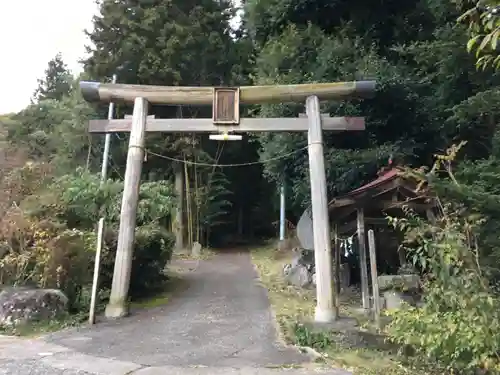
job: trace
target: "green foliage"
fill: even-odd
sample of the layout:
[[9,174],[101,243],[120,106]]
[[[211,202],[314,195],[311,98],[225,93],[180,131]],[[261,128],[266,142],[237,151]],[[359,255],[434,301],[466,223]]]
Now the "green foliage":
[[96,113],[89,104],[85,102],[78,91],[73,91],[58,100],[48,98],[29,106],[19,113],[10,117],[9,121],[1,123],[8,133],[7,139],[11,144],[27,150],[28,155],[32,158],[41,159],[52,162],[62,174],[79,166],[91,167],[98,162],[98,142],[94,141],[88,133],[88,120],[96,118]]
[[251,36],[259,47],[263,46],[269,39],[280,35],[286,27],[292,24],[302,27],[312,24],[317,26],[329,34],[333,34],[347,27],[352,35],[362,36],[366,45],[377,43],[382,50],[396,43],[426,35],[430,31],[420,25],[431,26],[431,20],[420,1],[408,1],[402,2],[386,1],[374,2],[362,0],[350,1],[342,0],[332,1],[322,0],[318,1],[298,0],[247,0],[245,4],[245,19]]
[[73,78],[62,58],[61,54],[57,54],[53,59],[48,62],[48,66],[45,72],[45,77],[38,80],[38,87],[34,94],[34,100],[40,102],[48,99],[53,100],[60,100],[71,92],[73,83]]
[[211,0],[197,1],[171,1],[161,0],[153,3],[137,2],[133,4],[124,0],[101,2],[100,15],[94,18],[94,30],[89,35],[92,42],[91,55],[85,63],[85,70],[95,77],[109,77],[121,66],[120,81],[133,83],[175,85],[182,84],[214,84],[226,81],[231,72],[233,52],[228,23],[233,11],[227,1],[216,2]]
[[435,361],[448,370],[455,369],[474,371],[478,368],[492,369],[493,366],[498,366],[497,358],[500,342],[500,301],[489,289],[478,263],[478,251],[471,242],[475,227],[479,222],[474,218],[465,218],[446,208],[443,216],[438,225],[429,224],[415,216],[411,215],[403,219],[393,219],[394,226],[406,233],[406,248],[410,258],[426,275],[424,286],[424,303],[422,308],[408,307],[390,313],[393,319],[387,329],[392,340],[403,346],[409,346],[429,361]]
[[490,66],[492,66],[497,69],[500,67],[500,56],[498,53],[498,39],[500,35],[500,23],[499,10],[500,2],[496,0],[474,1],[459,1],[459,4],[468,5],[470,8],[461,15],[458,19],[459,22],[467,22],[468,24],[471,37],[467,43],[467,50],[471,52],[475,51],[475,55],[477,60],[476,65],[479,68],[485,69]]
[[[269,39],[258,55],[254,79],[257,84],[315,82],[376,78],[379,83],[377,98],[365,102],[355,101],[348,103],[328,103],[321,110],[335,116],[366,116],[369,126],[364,133],[325,134],[325,152],[329,195],[342,194],[370,180],[380,166],[386,164],[389,157],[413,159],[415,152],[422,154],[434,144],[428,139],[439,140],[434,134],[440,130],[425,126],[427,115],[422,109],[423,100],[418,95],[419,85],[412,82],[396,67],[392,66],[387,59],[380,57],[373,47],[364,47],[359,39],[348,39],[345,34],[330,36],[315,26],[300,27],[291,25],[278,37]],[[307,155],[305,150],[283,160],[277,157],[303,148],[308,144],[303,134],[270,133],[257,136],[261,146],[260,155],[261,160],[277,159],[264,164],[264,174],[272,181],[277,182],[285,179],[291,182],[293,199],[296,205],[306,205],[309,198],[309,189]],[[303,111],[300,107],[289,105],[267,105],[261,107],[260,114],[267,117],[294,116]],[[389,117],[384,109],[390,101],[393,112]],[[400,123],[406,123],[406,127],[401,127]]]
[[68,298],[70,311],[77,311],[88,304],[88,293],[92,277],[92,254],[94,250],[96,238],[93,232],[68,229],[64,223],[59,222],[48,219],[39,220],[28,217],[20,208],[11,208],[0,221],[0,284],[9,285],[35,285],[46,288],[57,288],[62,290]]
[[218,171],[214,171],[210,178],[210,183],[201,188],[198,196],[200,208],[199,217],[200,215],[200,224],[204,231],[208,231],[225,223],[223,219],[227,214],[232,204],[227,198],[231,195],[229,188],[229,182],[226,176],[222,173]]
[[330,333],[321,332],[317,332],[311,329],[304,324],[296,323],[293,328],[294,340],[297,345],[306,347],[310,347],[317,350],[323,351],[327,348],[335,344],[335,343],[330,334]]
[[[90,300],[90,290],[96,241],[95,226],[100,217],[105,216],[107,229],[102,258],[102,274],[99,298],[104,299],[111,285],[117,245],[119,217],[123,184],[109,179],[102,187],[98,175],[87,172],[81,168],[72,174],[54,178],[44,178],[44,164],[30,164],[22,168],[13,170],[4,180],[13,188],[20,184],[24,189],[17,194],[19,207],[11,208],[0,222],[0,266],[1,282],[8,284],[30,284],[61,289],[69,298],[71,311],[86,311]],[[135,298],[155,291],[162,286],[166,278],[164,269],[171,256],[174,242],[172,234],[164,229],[170,219],[176,203],[171,184],[164,181],[143,183],[140,190],[131,285],[131,295]]]
[[[24,203],[23,207],[33,215],[39,216],[50,216],[67,223],[71,227],[93,229],[100,217],[106,217],[108,222],[113,224],[119,222],[123,185],[121,181],[108,180],[100,187],[100,176],[85,171],[81,168],[76,170],[74,174],[68,174],[56,179],[45,191],[38,195],[33,196]],[[145,182],[140,187],[137,217],[137,225],[142,226],[147,224],[166,225],[170,219],[176,204],[172,185],[166,181]]]
[[[167,278],[165,267],[171,258],[174,245],[175,239],[171,232],[155,224],[145,224],[136,228],[129,295],[132,299],[136,299],[156,293],[162,289]],[[118,237],[118,231],[116,226],[106,231],[104,238],[106,251],[103,252],[102,271],[100,283],[102,289],[110,289],[112,280]]]
[[[488,281],[489,273],[485,271],[481,265],[481,243],[483,220],[478,210],[468,210],[468,201],[462,202],[453,199],[453,194],[447,194],[450,198],[448,203],[439,205],[441,211],[437,222],[427,222],[408,210],[406,217],[401,219],[391,218],[392,225],[405,234],[404,247],[412,263],[419,268],[425,276],[423,287],[424,295],[422,307],[407,307],[390,313],[393,319],[387,328],[391,340],[401,345],[410,347],[431,363],[436,362],[445,369],[465,371],[474,373],[480,368],[494,373],[500,369],[498,358],[500,347],[500,301]],[[439,193],[444,191],[438,187],[453,186],[456,193],[463,186],[452,170],[452,166],[463,143],[447,150],[446,154],[439,155],[430,173],[423,177],[420,170],[413,176],[421,176],[423,182],[427,183]],[[451,180],[446,183],[437,183],[440,171]],[[477,191],[474,199],[478,199],[482,191]]]

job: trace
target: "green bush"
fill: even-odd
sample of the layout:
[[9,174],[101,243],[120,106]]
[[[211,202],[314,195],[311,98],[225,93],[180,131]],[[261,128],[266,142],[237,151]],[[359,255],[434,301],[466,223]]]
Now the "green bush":
[[393,219],[393,224],[399,229],[405,232],[405,248],[412,261],[421,268],[426,276],[423,288],[423,306],[419,308],[407,306],[403,308],[389,313],[393,319],[387,328],[390,339],[403,347],[409,347],[424,359],[437,364],[448,370],[459,370],[465,373],[475,373],[477,369],[500,370],[498,358],[500,351],[500,301],[490,289],[481,270],[478,259],[478,250],[474,245],[473,233],[476,219],[472,217],[462,217],[458,212],[445,208],[442,216],[437,223],[431,224],[410,213],[403,219]]
[[48,219],[38,220],[26,216],[20,208],[11,208],[0,221],[0,284],[21,286],[26,285],[34,285],[44,288],[56,288],[62,290],[68,298],[70,311],[78,311],[88,306],[88,287],[91,283],[94,252],[96,238],[93,232],[69,229],[62,223]]
[[330,333],[327,333],[319,331],[315,331],[303,324],[295,323],[293,327],[294,340],[297,345],[306,347],[310,347],[314,349],[322,351],[331,346],[335,343]]
[[[171,258],[175,241],[175,237],[168,231],[157,225],[153,224],[141,226],[136,228],[133,259],[129,294],[132,299],[142,297],[148,294],[152,294],[162,287],[167,278],[164,270],[168,262]],[[106,289],[111,287],[118,236],[118,232],[117,228],[111,228],[106,231],[104,238],[106,250],[103,253],[101,273],[101,288]]]
[[[481,253],[478,239],[484,220],[481,216],[469,210],[462,202],[451,199],[446,204],[436,197],[439,209],[436,220],[431,222],[424,220],[410,210],[405,210],[406,217],[399,219],[391,219],[393,226],[404,233],[403,245],[410,259],[424,274],[423,293],[423,306],[418,308],[407,306],[389,313],[393,318],[387,329],[390,339],[404,348],[410,348],[419,356],[419,360],[425,361],[445,371],[475,374],[480,370],[484,374],[500,372],[500,301],[488,283],[488,278],[481,265]],[[461,185],[453,173],[451,166],[458,151],[463,143],[447,150],[446,155],[437,155],[437,159],[429,174],[423,175],[422,170],[410,172],[421,181],[420,187],[431,181],[435,186],[439,172],[446,172],[450,178],[448,183],[459,189]]]
[[[109,180],[101,187],[98,175],[79,170],[72,174],[61,176],[46,188],[39,187],[21,202],[20,208],[12,209],[0,222],[0,283],[13,285],[32,284],[64,290],[70,300],[71,311],[87,312],[89,304],[96,244],[95,227],[100,217],[106,216],[106,228],[101,264],[100,287],[98,304],[104,303],[111,287],[117,244],[119,220],[123,182]],[[136,298],[161,289],[166,278],[164,269],[172,254],[174,238],[170,232],[165,229],[176,204],[171,184],[165,181],[142,183],[139,195],[136,235],[130,287],[130,296]]]
[[[100,217],[106,217],[106,223],[113,225],[119,223],[123,188],[123,182],[109,179],[101,187],[99,175],[90,173],[80,169],[74,173],[62,176],[55,180],[49,187],[25,200],[23,206],[31,215],[39,217],[52,217],[66,223],[70,227],[82,229],[94,229]],[[170,221],[177,203],[172,184],[167,181],[144,182],[140,187],[137,215],[137,226],[154,223],[166,226]]]

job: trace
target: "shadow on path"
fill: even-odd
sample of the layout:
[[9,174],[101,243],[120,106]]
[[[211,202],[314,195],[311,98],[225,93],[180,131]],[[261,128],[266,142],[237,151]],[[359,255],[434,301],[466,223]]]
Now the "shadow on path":
[[306,362],[308,358],[292,348],[286,348],[277,341],[277,335],[267,296],[266,290],[260,286],[248,253],[240,251],[225,251],[208,260],[200,262],[195,270],[185,274],[190,287],[176,296],[165,306],[138,312],[128,318],[100,323],[95,326],[69,330],[49,335],[44,340],[57,344],[62,345],[86,354],[133,362],[148,366],[168,366],[254,367],[291,365]]

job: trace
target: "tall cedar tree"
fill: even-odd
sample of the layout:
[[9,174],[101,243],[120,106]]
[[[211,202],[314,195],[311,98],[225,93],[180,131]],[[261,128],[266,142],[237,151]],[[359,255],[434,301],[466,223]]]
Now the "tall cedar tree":
[[71,74],[63,60],[61,54],[57,54],[53,59],[48,62],[48,66],[45,72],[45,77],[38,80],[38,87],[33,96],[34,101],[40,101],[48,99],[60,100],[69,94],[72,88],[73,79]]

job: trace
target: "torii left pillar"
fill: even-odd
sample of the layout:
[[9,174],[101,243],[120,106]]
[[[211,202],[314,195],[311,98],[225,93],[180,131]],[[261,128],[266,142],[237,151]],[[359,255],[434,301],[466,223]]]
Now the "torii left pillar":
[[144,154],[145,136],[148,107],[149,105],[147,100],[143,98],[136,98],[134,102],[131,131],[128,150],[126,171],[124,179],[124,187],[121,210],[117,248],[113,278],[110,299],[105,311],[106,318],[119,318],[128,315],[128,293],[130,282],[135,236],[137,205]]

